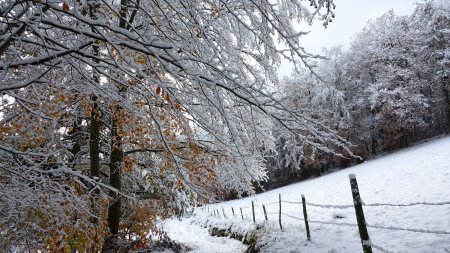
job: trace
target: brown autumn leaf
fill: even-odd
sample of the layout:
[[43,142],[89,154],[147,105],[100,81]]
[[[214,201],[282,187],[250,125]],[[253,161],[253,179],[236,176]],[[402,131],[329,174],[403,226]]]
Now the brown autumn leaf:
[[160,95],[161,93],[161,88],[159,87],[157,87],[156,92],[157,95]]
[[129,159],[124,159],[124,163],[125,171],[130,172],[132,171],[133,163],[133,161]]
[[69,10],[69,5],[68,4],[64,2],[63,5],[63,11],[67,13]]

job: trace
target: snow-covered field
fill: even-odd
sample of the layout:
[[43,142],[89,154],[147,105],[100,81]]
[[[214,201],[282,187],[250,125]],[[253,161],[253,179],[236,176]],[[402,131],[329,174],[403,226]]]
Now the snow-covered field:
[[[368,230],[375,252],[437,252],[450,252],[450,136],[411,148],[371,161],[318,178],[291,185],[244,199],[225,202],[196,209],[193,216],[180,221],[173,219],[164,222],[164,227],[171,238],[186,244],[196,252],[244,252],[246,247],[238,241],[227,238],[217,238],[209,236],[206,229],[195,224],[214,223],[218,226],[226,227],[233,226],[233,230],[248,230],[252,229],[251,201],[255,202],[256,216],[256,223],[264,225],[265,231],[260,247],[263,252],[362,252],[356,220],[348,176],[351,172],[356,174],[362,199],[365,204],[364,209],[366,220],[369,226]],[[301,202],[301,194],[305,194],[307,203],[344,206],[344,208],[319,207],[308,205],[307,209],[311,232],[311,241],[306,240],[304,221],[296,218],[303,218],[301,204],[282,202],[282,217],[283,231],[278,227],[278,203],[266,205],[269,221],[265,222],[261,205],[277,202],[280,193],[282,201]],[[214,208],[220,212],[220,218],[210,214]],[[241,220],[239,208],[243,209],[244,221]],[[225,211],[227,218],[223,218],[222,207]],[[428,204],[408,205],[419,202]],[[232,217],[231,207],[236,211]],[[371,205],[376,203],[393,205]],[[406,204],[406,206],[394,206],[398,204]]]

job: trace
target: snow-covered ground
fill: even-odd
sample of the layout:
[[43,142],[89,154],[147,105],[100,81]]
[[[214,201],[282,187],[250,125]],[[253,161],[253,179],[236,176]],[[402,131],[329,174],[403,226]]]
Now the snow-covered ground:
[[[167,220],[164,226],[170,237],[194,248],[194,252],[245,252],[245,246],[232,239],[210,237],[206,229],[194,224],[216,223],[220,226],[232,226],[242,230],[252,228],[251,201],[255,202],[256,222],[265,226],[265,233],[260,244],[262,252],[362,252],[356,220],[348,176],[351,172],[356,174],[362,199],[365,204],[364,209],[366,220],[369,226],[368,230],[375,252],[437,252],[450,253],[450,136],[411,148],[371,161],[318,178],[291,185],[244,199],[225,202],[196,209],[194,216],[181,220]],[[282,202],[282,217],[283,231],[278,225],[278,200],[279,193],[283,201],[301,202],[301,194],[305,194],[307,203],[344,206],[344,208],[319,207],[308,205],[307,209],[312,241],[307,241],[304,227],[303,216],[301,204]],[[265,222],[261,204],[266,204],[269,222]],[[220,212],[221,217],[215,217],[210,214],[215,209]],[[245,221],[241,220],[239,208],[243,209]],[[386,204],[394,204],[394,206],[372,205],[377,203]],[[223,218],[222,207],[225,211],[227,218]],[[232,218],[231,207],[236,211]],[[407,205],[418,202],[427,204]],[[398,204],[406,204],[406,206],[395,206]]]
[[187,218],[179,220],[175,218],[164,221],[164,227],[168,235],[171,239],[181,243],[191,249],[189,252],[196,253],[236,253],[243,252],[248,248],[240,241],[224,237],[213,237],[209,235],[208,230],[192,223],[192,219]]

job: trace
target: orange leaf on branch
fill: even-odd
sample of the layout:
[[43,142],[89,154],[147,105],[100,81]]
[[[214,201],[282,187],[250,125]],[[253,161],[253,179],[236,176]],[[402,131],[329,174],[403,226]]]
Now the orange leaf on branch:
[[63,11],[67,13],[69,10],[69,5],[68,4],[64,2],[63,5]]
[[174,107],[175,107],[176,110],[181,110],[182,107],[180,103],[175,103]]
[[127,158],[125,158],[124,161],[124,167],[126,172],[131,172],[133,167],[133,161],[131,159]]

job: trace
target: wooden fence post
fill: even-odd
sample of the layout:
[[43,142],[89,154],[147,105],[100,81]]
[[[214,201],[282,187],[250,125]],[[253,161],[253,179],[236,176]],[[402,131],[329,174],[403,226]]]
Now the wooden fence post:
[[255,214],[254,203],[252,200],[252,211],[253,219],[253,223],[255,223]]
[[281,215],[281,194],[279,194],[279,225],[281,230],[282,230]]
[[242,221],[244,219],[242,209],[240,206],[240,210]]
[[349,174],[350,183],[351,187],[354,204],[359,231],[362,245],[364,253],[372,253],[371,241],[370,240],[366,225],[366,223],[362,206],[361,199],[357,182],[356,177],[354,174]]
[[224,219],[225,218],[227,218],[223,207],[222,205],[222,211]]
[[301,197],[302,199],[303,213],[305,225],[307,236],[307,240],[311,240],[309,225],[308,221],[306,205],[305,197],[302,193]]
[[264,212],[265,220],[267,221],[268,220],[267,215],[266,209],[264,205],[262,205],[262,206]]
[[231,207],[233,218],[235,215],[234,208],[232,207]]

